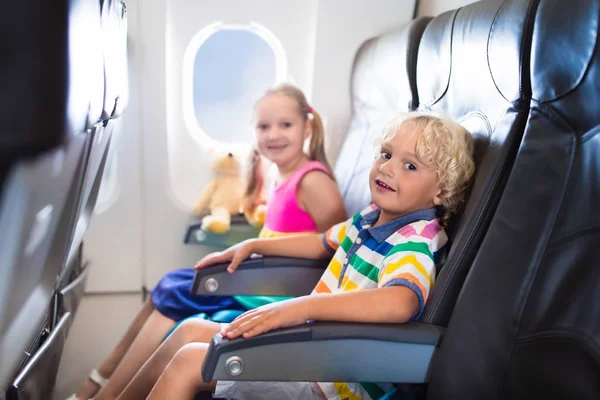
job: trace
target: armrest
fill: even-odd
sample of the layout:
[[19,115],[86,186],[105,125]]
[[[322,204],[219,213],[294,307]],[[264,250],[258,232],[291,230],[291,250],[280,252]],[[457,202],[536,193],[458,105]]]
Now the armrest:
[[283,296],[300,296],[310,294],[318,282],[329,262],[328,260],[314,260],[297,258],[277,257],[265,257],[260,256],[250,258],[240,264],[235,273],[231,274],[226,271],[227,263],[207,267],[197,271],[194,278],[191,291],[191,295],[248,295]]
[[217,334],[212,341],[202,367],[203,381],[222,380],[283,381],[360,382],[423,383],[428,381],[429,366],[436,348],[441,342],[445,328],[425,323],[412,321],[404,324],[377,324],[313,322],[297,327],[270,332],[250,339],[237,339],[230,341]]

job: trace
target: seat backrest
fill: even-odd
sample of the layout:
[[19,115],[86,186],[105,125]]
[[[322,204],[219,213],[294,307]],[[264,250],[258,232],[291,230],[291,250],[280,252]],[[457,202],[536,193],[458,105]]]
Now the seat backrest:
[[115,126],[115,119],[119,117],[127,103],[128,97],[127,60],[127,13],[125,4],[119,0],[107,0],[102,3],[101,14],[101,35],[104,72],[104,105],[100,121],[92,128],[87,160],[83,181],[83,186],[76,211],[73,233],[70,243],[66,261],[60,274],[58,288],[62,288],[69,283],[72,267],[85,233],[89,226],[98,196]]
[[446,115],[463,124],[473,135],[475,142],[476,173],[470,194],[463,211],[450,227],[451,245],[447,258],[427,301],[422,321],[446,327],[465,278],[493,216],[520,143],[529,110],[530,95],[528,50],[531,40],[533,0],[480,1],[438,16],[426,28],[421,42],[418,59],[417,80],[421,109]]
[[600,64],[599,39],[600,2],[581,0],[566,3],[560,0],[541,0],[536,11],[531,59],[532,103],[522,143],[496,213],[457,303],[445,337],[432,369],[431,398],[527,399],[537,397],[551,399],[595,399],[600,398],[600,223],[600,116],[597,106],[600,95]]
[[413,21],[400,30],[367,40],[358,51],[354,63],[351,88],[353,109],[351,118],[350,127],[336,165],[335,172],[348,214],[352,215],[368,206],[371,200],[368,183],[368,174],[375,155],[375,139],[381,137],[383,128],[398,112],[414,110],[419,104],[416,90],[416,58],[420,39],[424,29],[431,18],[423,17]]
[[[68,240],[71,236],[72,220],[79,195],[90,135],[88,131],[99,120],[102,110],[104,88],[102,54],[98,52],[99,42],[100,13],[98,0],[74,0],[66,2],[54,2],[48,7],[44,1],[27,1],[6,3],[10,12],[2,15],[0,43],[12,43],[24,57],[3,57],[0,65],[10,64],[22,73],[4,74],[0,79],[3,86],[12,84],[11,79],[19,83],[14,89],[14,99],[18,104],[11,116],[14,124],[2,131],[25,149],[38,148],[41,153],[18,159],[10,165],[0,196],[0,361],[0,388],[6,387],[48,316],[58,273],[64,261]],[[29,81],[41,77],[39,86]],[[7,31],[5,22],[16,31]],[[10,150],[12,143],[7,141],[8,145],[3,151]],[[49,118],[45,118],[48,108],[52,114]]]
[[[0,53],[2,57],[0,61],[1,80],[0,87],[0,107],[2,111],[0,118],[0,193],[9,170],[14,162],[25,157],[31,157],[56,147],[64,141],[63,119],[61,115],[64,108],[67,91],[67,76],[63,73],[66,66],[67,48],[54,48],[45,44],[58,41],[65,34],[66,16],[61,14],[51,3],[34,0],[25,0],[21,2],[4,2],[0,7]],[[24,22],[22,12],[26,9],[37,9],[38,11],[27,16],[27,23]],[[46,124],[57,128],[48,131]],[[39,118],[30,118],[34,114]],[[26,109],[28,116],[24,115]]]

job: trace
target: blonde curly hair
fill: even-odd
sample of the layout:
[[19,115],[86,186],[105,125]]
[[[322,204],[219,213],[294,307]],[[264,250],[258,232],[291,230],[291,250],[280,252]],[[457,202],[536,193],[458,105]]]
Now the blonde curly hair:
[[414,128],[413,132],[417,133],[416,155],[420,162],[434,167],[437,173],[437,178],[441,191],[443,214],[440,220],[442,225],[447,225],[451,216],[456,212],[465,199],[465,195],[469,187],[475,171],[474,152],[474,146],[472,136],[463,126],[449,119],[427,114],[415,112],[411,113],[403,113],[389,123],[383,131],[383,141],[390,140],[393,136],[407,128]]

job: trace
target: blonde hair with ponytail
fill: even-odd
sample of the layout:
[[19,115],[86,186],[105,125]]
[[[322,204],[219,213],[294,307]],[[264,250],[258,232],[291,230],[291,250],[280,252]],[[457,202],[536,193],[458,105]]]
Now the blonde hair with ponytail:
[[243,212],[247,218],[258,208],[262,201],[262,193],[264,188],[265,180],[262,168],[262,157],[257,149],[253,149],[250,157],[249,158],[249,164],[247,170],[246,188],[242,208]]
[[[309,104],[303,92],[295,86],[290,84],[280,84],[268,90],[261,98],[273,94],[283,94],[295,100],[298,105],[299,111],[305,122],[312,119],[312,131],[309,143],[307,157],[312,161],[317,161],[324,165],[334,180],[333,170],[326,157],[324,143],[324,128],[322,120],[320,116]],[[265,181],[262,168],[262,157],[257,149],[253,149],[249,162],[247,181],[243,207],[244,214],[248,215],[253,213],[260,204],[262,192]]]

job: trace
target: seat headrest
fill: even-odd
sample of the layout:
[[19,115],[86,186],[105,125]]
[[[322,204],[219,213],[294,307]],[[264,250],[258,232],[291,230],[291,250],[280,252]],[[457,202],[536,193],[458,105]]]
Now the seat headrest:
[[409,111],[418,105],[416,86],[416,56],[421,35],[431,18],[423,17],[413,21],[401,29],[391,33],[367,40],[359,49],[355,58],[352,76],[352,102],[353,110],[349,130],[339,156],[335,171],[348,213],[353,214],[367,206],[371,200],[368,185],[368,173],[375,155],[375,141],[382,133],[383,128],[397,113]]
[[36,0],[12,1],[2,5],[0,29],[1,76],[0,91],[0,157],[4,160],[33,156],[60,145],[71,135],[88,129],[99,117],[102,103],[103,83],[102,61],[98,37],[100,11],[98,1],[51,2]]
[[418,50],[419,40],[424,29],[431,18],[425,17],[413,21],[398,31],[367,40],[360,48],[355,58],[352,80],[352,99],[356,113],[372,111],[394,113],[415,109],[418,105],[418,98],[416,84],[416,59]]
[[[76,0],[71,0],[69,14],[69,92],[68,107],[71,126],[69,130],[73,133],[80,133],[96,124],[100,120],[103,105],[104,82],[103,77],[104,73],[103,56],[101,49],[100,8],[98,1]],[[79,117],[85,118],[83,127],[80,121],[76,121]]]
[[470,117],[480,118],[486,130],[493,130],[498,120],[507,110],[507,104],[525,98],[530,92],[528,81],[521,79],[525,66],[523,55],[523,31],[528,2],[520,1],[497,2],[489,1],[475,3],[457,10],[447,12],[434,19],[424,33],[419,51],[419,59],[417,69],[417,85],[421,108],[435,110],[458,120]]
[[537,11],[533,36],[531,67],[532,98],[538,102],[547,104],[557,109],[571,127],[580,132],[586,132],[600,123],[598,108],[598,82],[600,82],[600,54],[597,49],[598,41],[600,2],[579,0],[569,4],[569,7],[562,7],[554,0],[541,2]]

